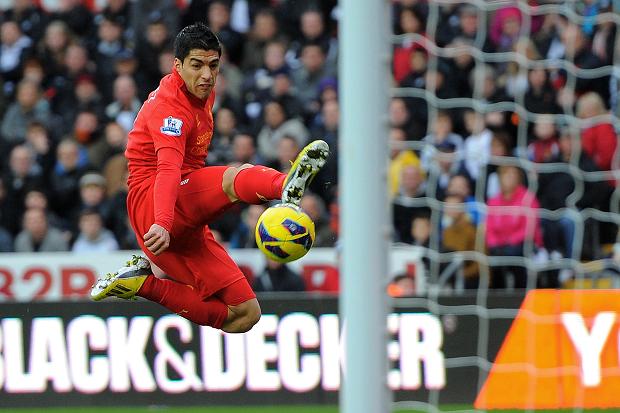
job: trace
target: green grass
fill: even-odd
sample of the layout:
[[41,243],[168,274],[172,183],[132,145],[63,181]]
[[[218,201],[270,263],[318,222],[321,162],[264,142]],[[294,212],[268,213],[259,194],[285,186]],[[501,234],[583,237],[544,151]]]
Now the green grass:
[[[32,408],[4,409],[0,408],[0,413],[7,413],[11,412],[18,413],[338,413],[338,407],[334,406],[263,406],[261,407],[129,407],[121,408],[117,407],[55,408]],[[474,408],[470,405],[449,405],[441,407],[441,411],[448,412],[458,410],[470,410]],[[572,413],[576,411],[572,409],[561,409],[559,410],[541,410],[536,412],[547,413]],[[596,409],[587,409],[582,412],[615,413],[620,411],[617,409],[608,409],[604,410]],[[410,413],[425,412],[424,410],[398,410],[397,413]],[[524,411],[518,410],[497,410],[498,413],[518,413]]]
[[6,413],[10,412],[21,413],[292,413],[338,413],[338,408],[334,406],[325,407],[323,406],[274,406],[252,407],[244,407],[239,407],[154,407],[150,408],[146,407],[129,407],[123,408],[107,407],[67,408],[40,408],[0,409],[0,413]]
[[47,408],[25,409],[0,409],[1,413],[15,412],[16,413],[289,413],[293,412],[298,413],[338,413],[338,408],[334,406],[327,407],[319,406],[280,406],[244,407],[155,407],[151,408],[145,407],[129,407],[125,408],[101,407],[75,408]]

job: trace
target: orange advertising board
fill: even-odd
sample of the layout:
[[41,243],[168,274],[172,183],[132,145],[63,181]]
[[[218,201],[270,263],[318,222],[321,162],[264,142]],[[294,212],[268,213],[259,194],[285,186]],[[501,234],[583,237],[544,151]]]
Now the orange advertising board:
[[475,402],[475,407],[479,409],[542,409],[579,407],[584,408],[601,408],[620,407],[620,290],[532,290],[526,297],[500,349],[487,378]]

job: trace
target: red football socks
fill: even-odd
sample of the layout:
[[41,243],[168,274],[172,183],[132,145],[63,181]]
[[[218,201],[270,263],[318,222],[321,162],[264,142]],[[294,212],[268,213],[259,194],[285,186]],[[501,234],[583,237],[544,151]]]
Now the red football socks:
[[238,198],[242,201],[251,204],[260,204],[267,201],[281,198],[282,192],[282,188],[286,175],[274,169],[259,165],[242,170],[235,176],[234,186],[235,192]]
[[158,303],[173,312],[197,324],[221,329],[228,316],[228,306],[216,297],[210,297],[203,301],[194,291],[190,286],[170,280],[160,279],[154,276],[148,276],[137,295],[147,299]]

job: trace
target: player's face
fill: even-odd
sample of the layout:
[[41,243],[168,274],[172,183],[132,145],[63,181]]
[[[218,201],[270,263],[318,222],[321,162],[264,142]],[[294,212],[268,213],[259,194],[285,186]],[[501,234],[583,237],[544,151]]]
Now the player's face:
[[216,83],[220,65],[220,58],[217,51],[212,50],[192,49],[182,63],[178,58],[175,58],[175,67],[184,81],[189,92],[200,99],[204,100],[208,98]]

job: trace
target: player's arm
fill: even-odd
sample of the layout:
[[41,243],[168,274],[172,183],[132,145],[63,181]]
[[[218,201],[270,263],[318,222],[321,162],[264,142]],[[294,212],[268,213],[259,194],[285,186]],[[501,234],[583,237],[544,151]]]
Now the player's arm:
[[[154,187],[154,215],[155,221],[149,230],[144,236],[145,245],[154,255],[158,255],[168,248],[170,241],[170,232],[173,226],[174,214],[174,209],[178,193],[185,148],[186,135],[190,128],[187,116],[165,116],[166,110],[158,111],[162,116],[155,116],[149,126],[154,142],[157,158],[157,169]],[[167,113],[175,113],[171,111]]]

